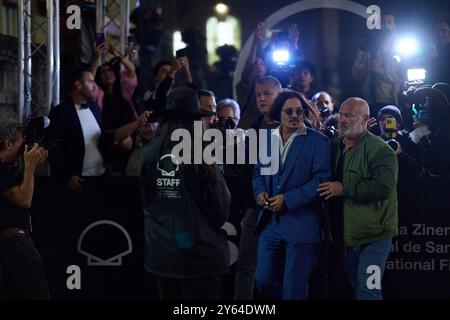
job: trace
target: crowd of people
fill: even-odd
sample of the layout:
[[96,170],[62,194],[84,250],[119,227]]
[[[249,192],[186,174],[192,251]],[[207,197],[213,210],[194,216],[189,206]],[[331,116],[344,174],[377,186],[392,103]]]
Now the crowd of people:
[[[46,133],[47,141],[58,141],[58,146],[49,153],[50,174],[75,195],[83,193],[83,176],[140,176],[145,224],[145,269],[156,277],[162,299],[221,299],[221,276],[227,273],[229,254],[225,235],[220,229],[226,220],[239,227],[240,240],[239,253],[236,265],[235,300],[255,299],[255,284],[260,296],[269,299],[308,299],[312,287],[319,287],[317,296],[339,298],[347,282],[356,299],[382,299],[381,287],[368,288],[366,268],[372,265],[378,266],[382,276],[393,238],[397,233],[398,219],[396,190],[398,178],[431,175],[450,177],[450,93],[448,65],[450,30],[448,22],[438,22],[439,40],[432,64],[440,72],[435,72],[432,85],[414,84],[405,89],[400,65],[389,56],[390,38],[395,31],[395,20],[392,15],[383,15],[383,29],[387,34],[376,48],[360,48],[352,68],[352,76],[361,83],[361,97],[350,97],[339,105],[330,93],[315,88],[315,66],[301,59],[291,71],[287,79],[281,79],[269,62],[263,45],[266,33],[264,24],[258,24],[241,80],[236,86],[237,100],[229,98],[217,101],[214,92],[197,86],[191,74],[189,57],[183,56],[158,62],[153,68],[153,86],[136,100],[137,77],[136,70],[127,53],[123,55],[111,46],[100,44],[94,48],[92,65],[71,71],[68,98],[49,112],[50,125]],[[34,168],[46,160],[48,152],[37,146],[24,150],[25,174],[22,183],[10,171],[24,142],[14,121],[2,117],[0,148],[1,169],[0,260],[4,279],[8,279],[3,294],[10,297],[44,298],[48,296],[39,255],[31,242],[20,244],[27,247],[26,257],[15,258],[10,246],[29,237],[23,209],[30,206]],[[171,138],[176,129],[185,129],[194,136],[196,120],[201,120],[203,129],[216,129],[225,135],[231,132],[244,137],[241,141],[247,153],[250,147],[245,137],[246,131],[269,132],[268,141],[277,140],[280,148],[268,151],[280,159],[280,170],[270,175],[261,175],[265,163],[179,163],[173,159],[172,150],[176,143]],[[25,272],[34,279],[37,287],[31,288],[16,280],[14,267],[21,260],[34,261]],[[298,31],[292,26],[286,40],[295,50],[298,46]],[[322,271],[341,278],[319,285]],[[184,74],[186,86],[175,88],[175,77],[180,71]],[[100,62],[107,51],[113,58],[105,63]]]

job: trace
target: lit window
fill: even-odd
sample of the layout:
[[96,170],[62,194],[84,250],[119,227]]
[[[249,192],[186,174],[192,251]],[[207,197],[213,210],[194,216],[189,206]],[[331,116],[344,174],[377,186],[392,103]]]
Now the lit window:
[[207,33],[207,39],[208,61],[210,65],[219,60],[219,58],[216,54],[216,49],[221,46],[226,45],[233,45],[239,51],[241,47],[241,40],[240,23],[235,17],[228,15],[223,21],[219,21],[219,19],[214,16],[209,18],[206,25]]
[[175,31],[173,34],[173,55],[175,56],[177,50],[178,50],[182,49],[186,47],[186,42],[185,44],[182,40],[182,36],[180,31]]

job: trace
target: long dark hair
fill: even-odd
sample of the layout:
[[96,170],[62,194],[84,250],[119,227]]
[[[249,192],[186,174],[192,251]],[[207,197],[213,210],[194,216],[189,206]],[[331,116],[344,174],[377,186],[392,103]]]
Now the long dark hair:
[[[135,119],[135,115],[133,111],[133,107],[123,97],[121,85],[120,64],[120,59],[114,59],[101,65],[97,70],[95,77],[96,84],[104,91],[103,105],[103,109],[102,111],[104,126],[106,130],[115,129],[129,122],[131,122]],[[116,79],[113,88],[112,94],[107,93],[106,87],[101,80],[101,71],[104,66],[110,67],[114,73]]]
[[112,95],[116,97],[123,98],[121,87],[120,64],[120,60],[117,58],[115,58],[111,60],[102,64],[97,70],[95,76],[95,81],[98,86],[105,92],[105,96],[107,94],[106,87],[102,82],[101,79],[101,72],[102,68],[106,66],[111,68],[114,73],[116,80],[113,87],[113,91]]
[[293,90],[286,89],[281,92],[275,100],[271,112],[271,117],[276,120],[280,122],[280,117],[281,111],[286,101],[293,98],[298,99],[301,103],[304,110],[304,121],[306,125],[314,129],[319,130],[321,126],[320,116],[317,110],[302,94],[298,92]]

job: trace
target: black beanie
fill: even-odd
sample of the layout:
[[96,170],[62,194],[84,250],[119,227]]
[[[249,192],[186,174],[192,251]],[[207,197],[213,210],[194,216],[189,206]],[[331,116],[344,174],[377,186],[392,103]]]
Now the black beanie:
[[394,117],[401,126],[402,122],[402,116],[400,111],[397,107],[392,105],[388,105],[379,110],[377,119],[379,120],[382,114],[388,114]]

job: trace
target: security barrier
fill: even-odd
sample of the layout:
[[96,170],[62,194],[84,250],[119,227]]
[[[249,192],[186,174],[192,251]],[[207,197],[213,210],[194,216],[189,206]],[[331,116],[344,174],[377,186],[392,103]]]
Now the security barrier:
[[[71,195],[49,177],[39,177],[37,181],[32,211],[33,225],[33,238],[44,260],[52,299],[158,299],[158,291],[154,279],[145,274],[143,258],[144,240],[143,214],[141,208],[139,181],[136,177],[113,177],[85,178],[85,192],[80,196]],[[448,196],[450,192],[450,180],[436,178],[402,179],[398,186],[399,205],[400,235],[394,239],[383,282],[384,299],[450,299],[450,214]],[[224,299],[231,299],[234,280],[234,266],[230,266],[230,273],[223,282]],[[234,233],[229,233],[229,240],[236,245],[240,242]]]

